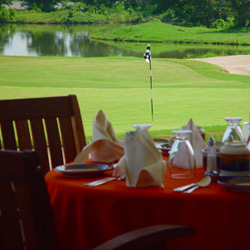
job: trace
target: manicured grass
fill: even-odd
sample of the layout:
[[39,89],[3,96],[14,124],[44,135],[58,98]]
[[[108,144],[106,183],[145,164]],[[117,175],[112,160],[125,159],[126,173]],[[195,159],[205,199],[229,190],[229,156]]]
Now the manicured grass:
[[126,131],[133,130],[131,124],[144,123],[150,123],[154,126],[149,130],[155,138],[167,138],[171,136],[170,130],[179,128],[187,123],[191,117],[197,125],[205,126],[206,132],[220,138],[226,126],[225,116],[242,116],[246,122],[249,114],[250,92],[250,76],[230,75],[219,67],[199,61],[170,59],[152,59],[153,85],[154,121],[151,120],[149,79],[149,65],[143,59],[118,57],[108,58],[40,57],[18,57],[0,56],[0,99],[20,98],[76,94],[78,98],[84,125],[88,139],[92,134],[92,121],[99,109],[103,110],[108,118],[112,123],[117,134],[122,138]]
[[[219,44],[215,45],[211,44],[207,44],[187,43],[188,44],[180,43],[166,43],[150,42],[151,50],[153,58],[195,58],[204,58],[217,56],[238,55],[245,55],[250,54],[250,46],[238,45],[240,46],[235,46]],[[121,42],[109,41],[103,40],[102,43],[119,48],[124,50],[136,52],[138,56],[142,57],[142,52],[146,50],[147,43],[143,42]]]
[[249,28],[234,30],[226,30],[210,29],[203,27],[184,27],[167,24],[159,21],[154,21],[140,24],[130,25],[128,26],[96,33],[91,35],[92,38],[110,40],[128,41],[153,42],[170,42],[193,43],[201,43],[224,44],[234,44],[241,45],[239,44],[250,45],[250,35]]

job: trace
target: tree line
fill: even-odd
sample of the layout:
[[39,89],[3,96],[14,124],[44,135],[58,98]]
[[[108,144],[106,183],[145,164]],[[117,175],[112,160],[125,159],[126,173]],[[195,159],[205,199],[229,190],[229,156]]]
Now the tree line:
[[[104,12],[106,8],[112,8],[117,9],[118,4],[121,9],[139,12],[146,17],[150,17],[159,16],[162,21],[171,22],[186,25],[203,25],[209,28],[212,27],[250,27],[250,0],[119,0],[121,1],[113,0],[75,0],[71,1],[82,5],[81,11],[91,8],[95,11],[99,12]],[[64,5],[69,1],[63,0],[25,0],[24,3],[30,9],[39,9],[46,12],[54,11],[55,5],[59,3]],[[12,0],[0,0],[0,5],[6,4],[10,4]]]

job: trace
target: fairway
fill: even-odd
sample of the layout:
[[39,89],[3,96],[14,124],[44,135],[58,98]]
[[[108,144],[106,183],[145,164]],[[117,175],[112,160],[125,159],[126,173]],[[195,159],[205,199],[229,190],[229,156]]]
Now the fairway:
[[164,133],[164,131],[179,128],[187,123],[191,117],[197,125],[206,127],[226,124],[223,117],[232,116],[238,116],[243,117],[244,121],[248,121],[250,97],[250,76],[231,75],[219,67],[203,62],[187,60],[153,59],[152,63],[153,83],[154,121],[151,121],[149,73],[149,65],[143,59],[133,58],[71,58],[49,57],[12,57],[0,56],[0,98],[4,99],[63,95],[76,94],[79,102],[86,135],[90,138],[92,134],[92,121],[99,109],[103,110],[108,118],[112,123],[117,134],[122,138],[126,131],[133,130],[132,124],[143,123],[152,123],[151,133]]

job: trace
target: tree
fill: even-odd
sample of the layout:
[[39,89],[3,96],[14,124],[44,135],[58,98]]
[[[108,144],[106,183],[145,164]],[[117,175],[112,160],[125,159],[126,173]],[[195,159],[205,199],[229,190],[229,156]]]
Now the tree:
[[230,0],[234,14],[234,16],[236,21],[236,25],[240,27],[245,27],[250,25],[250,0]]
[[[224,19],[225,21],[230,14],[230,10],[229,12],[230,7],[228,1],[230,0],[152,0],[157,4],[158,8],[157,8],[160,13],[166,10],[172,13],[175,20],[185,23],[205,25],[210,28],[212,23],[219,19]],[[250,0],[245,0],[248,1]]]
[[24,5],[27,5],[29,9],[39,8],[40,9],[43,11],[48,12],[54,10],[54,6],[61,1],[59,0],[25,0],[24,3]]
[[11,5],[12,1],[13,0],[0,0],[0,6],[3,5]]

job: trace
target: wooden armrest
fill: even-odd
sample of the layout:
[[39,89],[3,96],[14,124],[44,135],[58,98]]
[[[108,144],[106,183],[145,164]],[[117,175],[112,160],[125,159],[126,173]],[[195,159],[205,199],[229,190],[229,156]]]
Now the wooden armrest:
[[156,225],[154,226],[146,227],[123,234],[112,239],[98,246],[93,250],[112,250],[116,249],[117,250],[128,249],[130,250],[139,248],[145,246],[146,246],[148,250],[151,245],[153,250],[160,246],[161,247],[157,249],[164,249],[166,239],[193,235],[195,232],[192,226],[180,225]]

